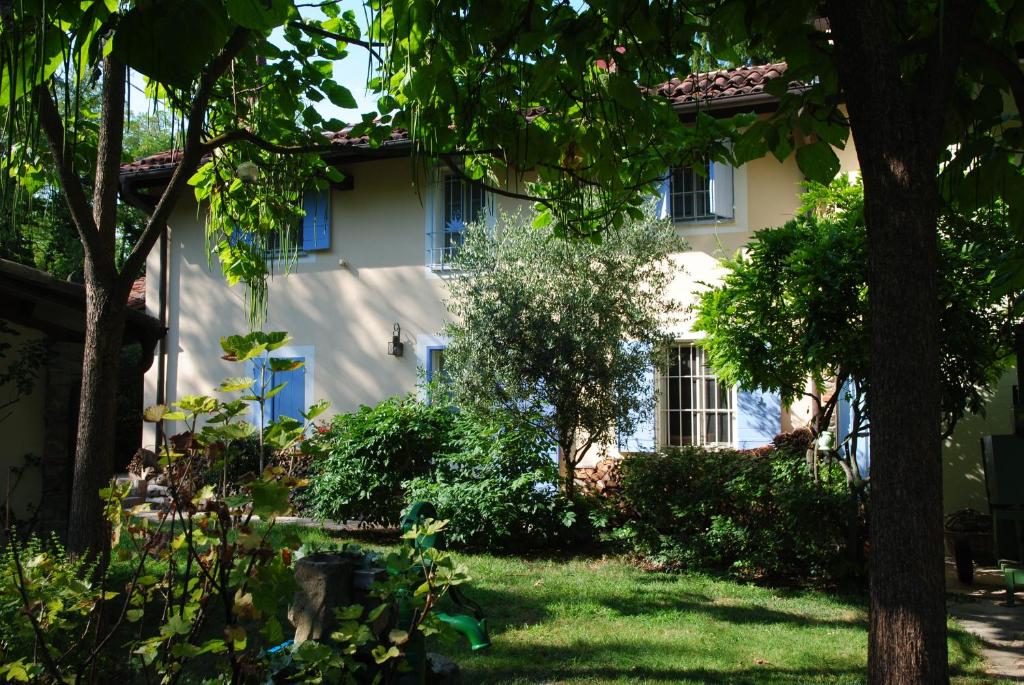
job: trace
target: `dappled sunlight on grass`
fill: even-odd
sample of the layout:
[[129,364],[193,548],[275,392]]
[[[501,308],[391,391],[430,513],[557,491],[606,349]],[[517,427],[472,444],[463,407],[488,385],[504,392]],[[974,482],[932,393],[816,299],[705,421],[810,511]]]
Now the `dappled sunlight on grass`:
[[[458,661],[468,683],[863,683],[867,644],[866,613],[862,597],[836,597],[816,592],[772,589],[695,574],[647,573],[615,558],[527,559],[463,553],[458,558],[469,567],[473,579],[466,589],[467,595],[481,604],[486,611],[493,647],[477,653],[453,638],[433,647]],[[950,635],[951,661],[956,685],[978,685],[996,682],[985,677],[976,639],[956,630]],[[325,534],[311,531],[303,536],[326,540]]]

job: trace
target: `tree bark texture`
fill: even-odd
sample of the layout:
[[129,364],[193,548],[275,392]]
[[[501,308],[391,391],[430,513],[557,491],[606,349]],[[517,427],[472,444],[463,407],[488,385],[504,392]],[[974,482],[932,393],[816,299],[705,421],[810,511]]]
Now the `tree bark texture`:
[[86,326],[81,393],[68,532],[68,550],[75,554],[103,552],[110,542],[102,511],[104,504],[99,495],[99,490],[107,486],[112,475],[119,371],[119,361],[127,309],[127,294],[117,278],[112,282],[102,279],[86,266]]
[[[937,221],[940,202],[936,178],[944,118],[956,67],[957,41],[949,30],[939,39],[919,73],[905,74],[891,5],[881,0],[853,3],[837,0],[829,4],[829,16],[835,39],[837,66],[863,176],[868,244],[868,275],[871,376],[870,402],[872,453],[869,518],[870,538],[870,589],[869,682],[886,685],[948,683],[942,508],[941,430],[937,277]],[[970,26],[972,2],[947,2],[942,19],[948,26]]]

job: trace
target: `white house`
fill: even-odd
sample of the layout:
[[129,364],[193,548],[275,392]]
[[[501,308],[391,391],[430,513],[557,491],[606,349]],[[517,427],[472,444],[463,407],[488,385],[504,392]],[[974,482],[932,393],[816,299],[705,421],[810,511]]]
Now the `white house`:
[[[271,405],[272,413],[289,415],[323,397],[330,400],[336,413],[415,390],[419,373],[434,374],[443,363],[444,284],[439,275],[458,246],[461,222],[494,217],[498,211],[516,209],[515,201],[488,195],[439,169],[428,179],[417,179],[409,159],[409,143],[399,135],[377,149],[341,133],[334,138],[337,150],[326,157],[351,179],[345,187],[306,196],[302,250],[290,274],[272,279],[265,330],[288,330],[293,342],[276,354],[306,361]],[[146,403],[169,402],[185,394],[210,392],[221,379],[238,373],[221,355],[219,337],[248,330],[243,291],[227,287],[218,265],[208,266],[202,211],[193,201],[183,201],[172,216],[165,242],[148,257],[146,302],[150,313],[165,322],[168,331],[157,360],[146,376]],[[720,259],[741,249],[758,229],[781,225],[796,213],[803,177],[792,158],[782,163],[768,156],[735,169],[715,163],[704,176],[689,168],[673,169],[663,188],[662,212],[671,218],[690,249],[675,256],[684,268],[669,294],[675,301],[690,303],[699,283],[718,279]],[[700,444],[749,447],[765,444],[776,434],[807,421],[807,407],[783,408],[775,397],[722,386],[708,369],[691,320],[683,316],[671,333],[677,343],[653,381],[660,390],[655,423],[619,440],[623,452],[663,445]],[[764,91],[764,84],[785,74],[784,63],[705,74],[664,84],[658,91],[673,102],[682,117],[692,117],[697,108],[713,114],[771,110],[776,99]],[[126,196],[138,198],[167,180],[177,158],[171,152],[125,165],[122,180]],[[963,445],[948,448],[949,482],[981,477],[976,442],[957,438]],[[976,417],[964,421],[969,432],[1010,432],[1008,388],[1001,387],[987,421]],[[984,491],[975,487],[947,495],[948,508],[984,505]],[[853,145],[838,151],[844,172],[858,171]],[[388,355],[388,344],[398,329],[406,352],[400,357]]]

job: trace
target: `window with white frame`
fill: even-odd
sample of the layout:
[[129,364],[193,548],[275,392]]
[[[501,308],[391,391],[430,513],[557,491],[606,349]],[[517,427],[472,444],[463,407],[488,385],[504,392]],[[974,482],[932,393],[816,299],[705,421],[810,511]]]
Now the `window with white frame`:
[[700,168],[693,166],[673,167],[668,175],[667,186],[668,213],[675,222],[698,222],[732,218],[734,214],[733,199],[733,169],[727,165],[714,162],[709,162]]
[[467,226],[480,221],[489,221],[492,215],[491,199],[486,191],[478,185],[467,182],[455,174],[444,173],[440,176],[438,182],[438,190],[433,209],[428,219],[427,250],[427,264],[436,271],[448,268],[464,241]]
[[657,425],[660,444],[664,446],[711,445],[732,445],[734,440],[736,399],[735,390],[719,381],[707,364],[705,351],[697,345],[679,344],[670,347],[659,374],[658,417]]
[[427,353],[426,377],[427,381],[437,380],[441,382],[446,382],[447,378],[444,367],[445,355],[445,347],[429,347]]

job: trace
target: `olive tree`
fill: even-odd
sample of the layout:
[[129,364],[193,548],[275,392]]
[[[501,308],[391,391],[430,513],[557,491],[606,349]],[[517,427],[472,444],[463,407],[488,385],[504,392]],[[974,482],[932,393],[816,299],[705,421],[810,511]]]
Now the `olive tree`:
[[665,293],[678,270],[671,256],[683,248],[670,223],[652,219],[629,222],[593,241],[565,241],[536,230],[522,214],[504,217],[493,233],[480,224],[469,229],[446,283],[451,294],[447,306],[456,319],[445,327],[449,340],[444,367],[456,402],[486,412],[508,412],[541,428],[558,448],[566,490],[572,494],[575,468],[590,449],[599,449],[613,441],[617,431],[631,433],[639,419],[653,410],[653,385],[648,374],[674,304]]

